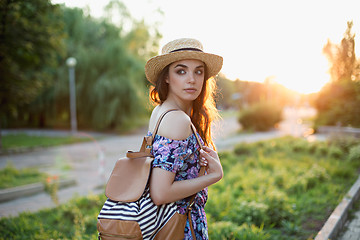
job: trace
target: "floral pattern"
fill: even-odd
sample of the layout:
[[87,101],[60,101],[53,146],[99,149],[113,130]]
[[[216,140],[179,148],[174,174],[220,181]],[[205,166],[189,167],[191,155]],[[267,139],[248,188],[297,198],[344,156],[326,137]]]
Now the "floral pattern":
[[[175,173],[175,181],[179,181],[198,177],[198,173],[200,168],[199,161],[199,153],[200,147],[197,142],[196,137],[193,133],[187,139],[181,140],[174,140],[157,135],[155,135],[152,148],[152,153],[154,157],[153,167],[158,167],[171,172]],[[192,209],[191,213],[193,225],[196,237],[197,240],[208,240],[208,231],[206,215],[204,209],[208,196],[208,191],[206,187],[203,191],[198,192],[195,198],[195,203]],[[183,199],[176,202],[179,213],[184,214],[189,203],[190,197]],[[185,240],[191,240],[192,238],[189,221],[187,221],[185,229]],[[203,142],[201,138],[198,134],[198,136],[203,145]],[[148,136],[152,135],[152,133],[148,131]]]

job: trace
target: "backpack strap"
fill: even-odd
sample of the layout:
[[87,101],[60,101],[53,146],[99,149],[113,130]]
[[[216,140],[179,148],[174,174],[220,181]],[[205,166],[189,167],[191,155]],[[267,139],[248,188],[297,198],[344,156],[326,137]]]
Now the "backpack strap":
[[130,158],[147,157],[152,157],[151,152],[153,140],[159,128],[160,124],[162,120],[166,114],[172,111],[180,111],[177,109],[170,109],[161,114],[156,124],[155,129],[152,135],[150,136],[145,136],[142,143],[140,150],[138,152],[128,151],[126,155],[126,157]]
[[[129,152],[127,153],[127,157],[131,158],[131,156],[138,156],[136,157],[143,156],[151,156],[151,151],[154,138],[158,131],[161,122],[165,115],[170,112],[175,111],[181,111],[178,109],[170,109],[161,114],[161,115],[158,120],[152,135],[144,137],[143,143],[141,148],[139,152]],[[190,197],[189,203],[186,209],[186,213],[188,218],[191,232],[193,239],[196,239],[195,234],[193,227],[191,215],[191,211],[193,206],[195,202],[195,198],[197,194],[195,194]],[[191,121],[191,127],[192,131],[195,136],[200,149],[203,149],[203,145],[198,136],[196,128]],[[205,167],[202,166],[200,169],[198,177],[199,176],[201,176],[205,174]]]

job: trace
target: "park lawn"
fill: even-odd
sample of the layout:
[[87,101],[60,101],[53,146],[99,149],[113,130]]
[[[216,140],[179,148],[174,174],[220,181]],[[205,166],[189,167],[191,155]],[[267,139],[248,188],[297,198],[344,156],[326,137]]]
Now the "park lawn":
[[41,136],[33,136],[25,134],[11,134],[7,135],[3,135],[2,138],[2,143],[3,149],[8,150],[8,149],[25,148],[45,147],[76,143],[81,142],[90,141],[91,139],[86,137],[68,136],[55,137]]
[[[341,200],[358,177],[360,151],[357,151],[358,155],[354,154],[353,148],[359,148],[358,141],[344,144],[344,141],[320,142],[310,143],[303,139],[297,139],[288,137],[248,144],[240,144],[231,152],[224,152],[220,154],[224,170],[224,178],[218,183],[209,188],[209,198],[206,208],[209,226],[209,236],[211,240],[234,239],[261,240],[280,240],[313,239],[335,207]],[[0,235],[6,239],[96,239],[96,218],[106,198],[102,194],[81,198],[75,198],[70,202],[53,209],[43,210],[36,213],[24,213],[17,217],[0,219]]]
[[39,171],[37,168],[29,168],[17,169],[10,163],[9,163],[2,169],[0,169],[0,189],[12,188],[14,187],[21,186],[34,183],[43,182],[47,179],[47,174]]

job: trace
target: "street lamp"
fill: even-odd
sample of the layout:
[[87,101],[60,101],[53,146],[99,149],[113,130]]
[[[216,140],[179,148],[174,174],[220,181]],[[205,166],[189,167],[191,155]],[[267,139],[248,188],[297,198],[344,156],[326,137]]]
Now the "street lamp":
[[72,134],[75,134],[77,131],[77,127],[76,108],[76,98],[75,79],[75,67],[77,62],[75,58],[71,57],[66,60],[66,63],[69,69],[69,78],[70,98],[70,104],[71,124],[71,130]]

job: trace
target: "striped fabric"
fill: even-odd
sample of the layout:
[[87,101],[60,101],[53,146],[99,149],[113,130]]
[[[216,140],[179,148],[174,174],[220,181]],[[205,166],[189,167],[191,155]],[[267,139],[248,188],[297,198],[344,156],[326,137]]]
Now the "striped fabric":
[[150,191],[148,186],[147,186],[142,196],[138,201],[134,202],[118,202],[107,199],[100,212],[98,216],[98,219],[104,218],[107,219],[126,220],[135,221],[139,224],[144,240],[150,240],[154,238],[157,233],[170,219],[177,211],[177,205],[174,203],[157,206],[153,203],[150,197]]

